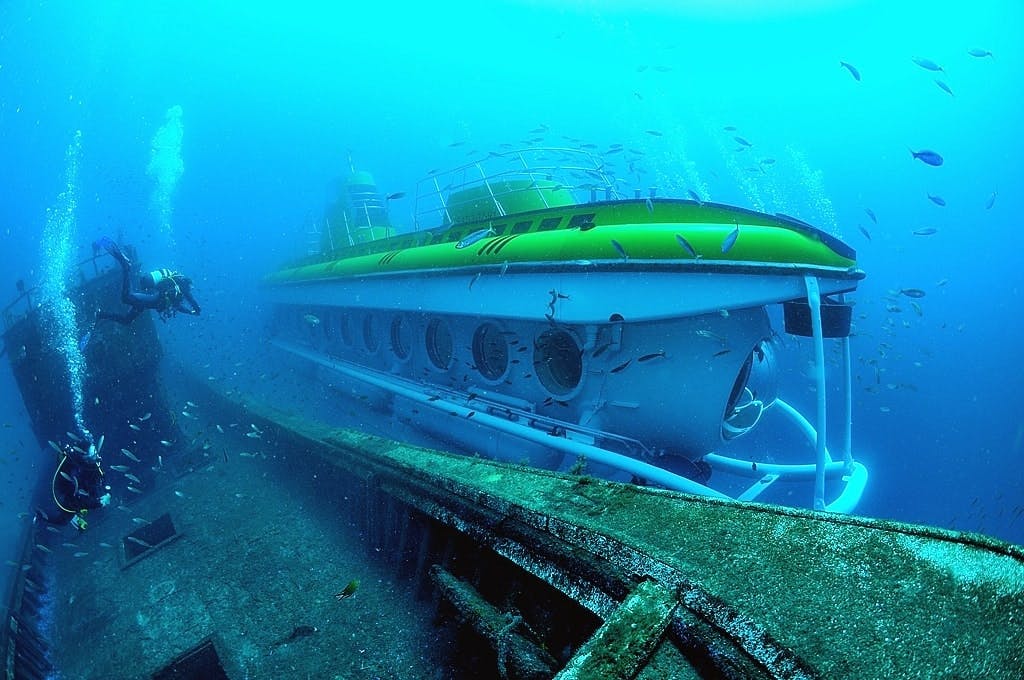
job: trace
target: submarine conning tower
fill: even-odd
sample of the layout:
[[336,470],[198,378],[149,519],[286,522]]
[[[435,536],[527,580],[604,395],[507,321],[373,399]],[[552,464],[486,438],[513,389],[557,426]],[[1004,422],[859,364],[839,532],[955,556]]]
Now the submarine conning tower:
[[358,171],[352,166],[346,180],[340,182],[337,197],[325,210],[325,223],[322,230],[320,247],[322,253],[331,253],[340,248],[389,237],[393,232],[388,212],[388,198],[381,195],[372,174],[365,171]]

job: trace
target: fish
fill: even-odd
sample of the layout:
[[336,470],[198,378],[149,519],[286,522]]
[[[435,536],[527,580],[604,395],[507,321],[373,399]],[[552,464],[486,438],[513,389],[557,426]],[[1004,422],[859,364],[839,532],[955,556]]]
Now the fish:
[[979,48],[972,48],[967,50],[967,52],[970,56],[978,58],[991,57],[995,56],[990,51]]
[[387,201],[400,199],[406,196],[406,192],[395,192],[385,196]]
[[63,454],[63,452],[60,446],[53,441],[52,440],[48,440],[48,444],[59,454]]
[[926,292],[920,289],[914,288],[903,288],[898,291],[898,293],[906,296],[912,298],[922,298],[926,296]]
[[645,205],[649,213],[653,214],[654,210],[654,205],[652,199],[649,197],[645,199]]
[[629,256],[624,247],[617,241],[611,238],[610,242],[612,246],[623,260],[628,260]]
[[92,336],[92,331],[88,331],[79,339],[78,344],[79,351],[83,352],[89,344]]
[[70,482],[74,483],[75,481],[73,477],[67,473],[63,471],[60,471],[59,473],[61,477]]
[[642,362],[646,362],[658,358],[663,358],[666,356],[666,352],[663,350],[659,350],[659,351],[641,356],[637,359],[638,363]]
[[106,542],[101,542],[97,545],[102,548],[108,549],[113,547],[113,545]]
[[732,132],[737,130],[737,127],[732,125],[728,125],[723,127],[723,130],[728,132]]
[[762,165],[772,165],[776,163],[776,159],[768,157],[770,158],[765,158],[760,160],[759,163]]
[[870,241],[872,238],[870,232],[864,227],[858,224],[858,228],[863,235]]
[[35,547],[41,551],[48,554],[52,554],[52,550],[49,548],[41,544],[35,544]]
[[491,225],[487,228],[478,230],[468,235],[456,243],[455,248],[458,249],[463,249],[472,245],[489,235],[494,235],[496,233]]
[[121,473],[127,472],[130,468],[124,465],[111,465],[110,468],[111,469],[118,472],[123,472]]
[[646,133],[650,135],[659,137],[663,136],[663,133],[657,130],[646,130]]
[[133,454],[129,449],[121,448],[121,453],[127,457],[135,462],[140,462],[140,459]]
[[943,207],[947,205],[945,200],[940,196],[935,195],[927,194],[928,199],[937,205]]
[[163,446],[168,448],[172,446],[172,442],[167,440],[159,440],[159,443]]
[[278,647],[293,642],[297,640],[314,634],[320,630],[316,626],[301,625],[295,627],[291,634],[273,643],[271,647]]
[[913,57],[912,60],[915,64],[927,70],[937,72],[943,72],[944,70],[942,67],[930,59],[918,57]]
[[218,424],[216,424],[215,427],[218,432],[218,433],[223,434],[225,432],[222,426]]
[[740,234],[739,224],[737,224],[734,230],[728,234],[721,244],[721,251],[723,254],[729,252],[733,247],[737,241]]
[[338,601],[352,597],[356,592],[360,583],[358,579],[353,579],[340,591],[334,595]]
[[129,423],[129,428],[135,431],[141,431],[141,428],[137,425],[133,423]]
[[185,494],[183,492],[175,490],[174,493],[177,497],[184,498],[185,496]]
[[128,536],[123,540],[131,542],[146,548],[153,548],[153,545],[143,540],[133,536]]
[[303,315],[303,320],[308,324],[313,327],[318,326],[321,322],[320,317],[310,313],[306,313],[308,314]]
[[857,81],[861,81],[861,76],[857,68],[847,62],[841,61],[839,63],[840,67],[847,69],[852,77]]
[[131,520],[134,523],[142,525],[147,525],[151,524],[151,522],[140,517],[136,517]]
[[136,476],[130,473],[124,473],[124,476],[128,479],[137,483],[137,484],[141,484],[141,480]]
[[732,351],[730,348],[725,348],[716,352],[711,356],[715,357],[719,357],[729,353]]
[[126,486],[127,490],[133,493],[139,494],[143,494],[142,490],[132,486]]
[[611,369],[609,373],[618,373],[624,370],[629,366],[633,359],[629,359],[623,363]]
[[66,434],[70,440],[77,442],[82,442],[82,439],[75,434],[69,431]]
[[955,96],[949,85],[943,81],[935,78],[935,84],[941,89],[947,93],[951,96]]
[[991,209],[994,205],[996,198],[997,193],[993,192],[987,200],[985,204],[985,209]]
[[923,310],[920,305],[916,302],[910,300],[910,304],[918,316],[923,316]]
[[141,422],[143,422],[149,420],[152,415],[150,412],[147,412],[137,419]]
[[727,338],[708,330],[704,329],[700,329],[694,332],[700,336],[708,339],[712,339],[717,341],[724,345],[727,343]]
[[747,147],[751,147],[752,145],[751,143],[742,137],[738,136],[734,136],[733,138],[736,142],[742,146]]
[[877,220],[876,216],[873,211],[869,208],[864,207],[864,211],[874,224],[877,224]]
[[198,408],[198,404],[195,403],[189,400],[186,400],[186,405],[192,408]]
[[676,234],[675,238],[678,244],[693,258],[698,259],[701,257],[696,251],[692,245],[680,234]]
[[245,434],[246,437],[256,439],[261,438],[261,433],[257,432],[252,431],[254,432],[249,432]]
[[935,167],[943,165],[944,159],[940,154],[934,151],[925,149],[918,151],[910,150],[913,158],[920,160],[928,165]]
[[82,551],[78,551],[73,554],[73,557],[78,558],[80,558],[88,555],[88,552]]
[[929,227],[927,228],[923,228],[913,231],[914,235],[924,236],[928,236],[937,233],[938,229]]

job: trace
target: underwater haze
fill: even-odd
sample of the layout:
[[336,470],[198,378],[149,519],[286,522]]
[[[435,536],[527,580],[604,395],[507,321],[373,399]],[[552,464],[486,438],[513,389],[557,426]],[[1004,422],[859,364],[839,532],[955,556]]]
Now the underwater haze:
[[[850,243],[867,275],[855,297],[853,453],[873,475],[857,513],[977,532],[1024,544],[1024,386],[1020,212],[1024,211],[1021,137],[1024,4],[1017,2],[674,2],[308,3],[208,2],[10,2],[0,5],[0,283],[3,305],[17,296],[16,283],[61,282],[54,263],[83,261],[103,234],[135,244],[146,263],[180,269],[194,278],[203,316],[180,318],[158,329],[173,353],[197,364],[222,361],[261,356],[259,279],[286,260],[309,253],[311,231],[352,163],[373,173],[383,193],[409,192],[391,206],[398,228],[411,229],[414,185],[432,169],[456,166],[506,144],[623,144],[644,159],[620,174],[633,188],[684,199],[690,191],[707,200],[796,216]],[[36,478],[51,474],[51,458],[34,439],[6,359],[0,365],[2,546],[12,554]],[[786,377],[786,398],[805,411],[815,404],[803,366],[793,365]]]

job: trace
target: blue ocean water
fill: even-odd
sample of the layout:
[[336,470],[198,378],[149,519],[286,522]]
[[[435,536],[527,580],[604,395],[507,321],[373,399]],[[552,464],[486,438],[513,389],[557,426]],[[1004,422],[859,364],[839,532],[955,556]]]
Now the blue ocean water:
[[[794,2],[781,9],[759,2],[626,3],[520,2],[426,4],[384,3],[351,8],[335,3],[247,3],[13,2],[0,6],[0,286],[13,300],[16,280],[38,284],[52,263],[43,242],[49,213],[70,187],[77,197],[69,258],[86,258],[103,233],[135,243],[148,263],[173,266],[194,276],[204,315],[160,327],[169,345],[196,363],[228,362],[222,347],[238,341],[237,360],[257,355],[262,306],[256,282],[280,262],[307,252],[310,231],[352,161],[373,173],[384,192],[410,191],[427,172],[542,134],[548,144],[570,144],[564,137],[640,149],[645,161],[631,176],[638,187],[684,198],[689,189],[711,200],[797,216],[853,244],[867,276],[856,298],[854,450],[873,475],[858,513],[985,533],[1024,544],[1024,433],[1020,251],[1022,89],[1024,54],[1016,37],[1024,7],[1011,1],[940,7],[928,2]],[[0,363],[2,546],[12,545],[30,481],[45,471],[6,361]],[[787,377],[790,401],[809,408],[814,398],[798,365]],[[411,229],[411,202],[392,207],[395,222]],[[928,165],[910,154],[926,148],[942,154],[942,166]],[[78,139],[75,186],[68,187],[67,157]],[[900,289],[921,289],[926,296],[910,300]]]

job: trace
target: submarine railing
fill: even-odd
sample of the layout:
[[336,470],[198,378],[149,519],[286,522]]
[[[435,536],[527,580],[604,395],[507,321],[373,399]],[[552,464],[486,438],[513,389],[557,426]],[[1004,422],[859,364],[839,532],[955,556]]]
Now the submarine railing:
[[[728,495],[678,474],[623,454],[563,436],[553,436],[551,432],[501,418],[439,396],[438,391],[403,385],[395,376],[381,375],[343,361],[329,358],[288,342],[272,339],[271,344],[331,370],[413,400],[426,407],[464,417],[471,417],[480,424],[555,450],[616,468],[669,489],[697,495],[728,499]],[[753,465],[748,461],[708,453],[703,459],[714,467],[748,477],[756,471],[760,480],[771,474],[789,481],[815,477],[818,469],[816,464],[797,465],[781,464]],[[841,513],[851,512],[859,500],[867,480],[866,468],[856,463],[851,470],[842,462],[830,462],[821,470],[830,479],[842,479],[847,483],[838,498],[823,509]],[[775,400],[812,442],[816,437],[815,430],[799,412],[781,400]]]

